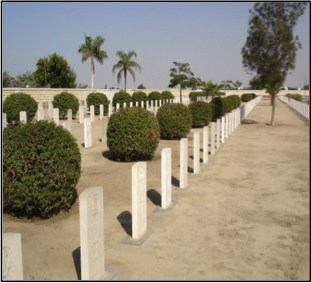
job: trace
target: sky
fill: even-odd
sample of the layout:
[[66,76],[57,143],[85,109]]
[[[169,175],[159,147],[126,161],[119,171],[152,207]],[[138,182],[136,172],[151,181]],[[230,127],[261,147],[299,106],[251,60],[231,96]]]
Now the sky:
[[[219,83],[226,80],[241,81],[243,87],[247,87],[252,76],[245,71],[242,64],[241,50],[245,43],[248,31],[249,11],[253,6],[253,2],[121,2],[2,2],[2,72],[7,71],[13,77],[27,72],[36,70],[36,62],[41,58],[47,57],[55,52],[64,57],[77,74],[76,82],[91,85],[91,64],[90,59],[83,63],[81,56],[78,52],[79,46],[84,43],[84,33],[94,38],[99,35],[106,39],[101,49],[107,52],[109,58],[104,60],[102,65],[95,61],[94,88],[115,87],[124,88],[124,79],[117,85],[117,71],[114,76],[111,69],[119,60],[115,53],[120,50],[126,53],[133,50],[138,54],[134,60],[141,65],[143,71],[135,70],[136,81],[129,74],[127,82],[128,89],[134,89],[142,83],[147,89],[167,89],[170,79],[170,69],[174,67],[173,62],[188,63],[194,75],[204,81]],[[309,5],[295,27],[294,34],[299,36],[302,47],[296,54],[296,68],[287,77],[284,86],[291,87],[301,87],[309,82],[310,60],[310,18]]]

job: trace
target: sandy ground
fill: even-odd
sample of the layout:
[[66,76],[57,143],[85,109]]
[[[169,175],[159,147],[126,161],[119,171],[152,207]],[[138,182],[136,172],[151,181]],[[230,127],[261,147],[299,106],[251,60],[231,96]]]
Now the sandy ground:
[[[309,280],[309,127],[301,118],[281,102],[277,100],[276,117],[276,126],[272,127],[267,125],[270,121],[271,111],[268,100],[262,100],[259,104],[249,115],[245,123],[240,125],[213,156],[209,156],[209,163],[201,167],[203,174],[196,176],[188,176],[193,185],[188,191],[178,191],[173,189],[172,197],[177,203],[173,210],[166,212],[154,212],[160,200],[160,158],[161,150],[166,147],[172,147],[172,183],[176,185],[179,179],[179,142],[161,140],[154,159],[147,163],[147,206],[148,226],[154,230],[149,238],[140,246],[120,244],[130,232],[131,210],[131,168],[134,163],[119,163],[108,160],[109,153],[106,144],[101,143],[101,121],[97,120],[93,123],[93,148],[85,149],[80,145],[84,142],[83,133],[83,125],[78,124],[77,118],[73,123],[73,134],[77,139],[82,155],[82,173],[77,189],[79,194],[88,187],[101,185],[104,189],[105,251],[106,268],[118,272],[114,280]],[[21,232],[24,272],[24,280],[76,280],[81,278],[80,263],[79,214],[78,201],[70,211],[46,221],[27,222],[15,220],[5,215],[3,219],[3,232]],[[189,155],[192,155],[193,129],[189,136]],[[193,167],[193,160],[189,156],[189,167]]]

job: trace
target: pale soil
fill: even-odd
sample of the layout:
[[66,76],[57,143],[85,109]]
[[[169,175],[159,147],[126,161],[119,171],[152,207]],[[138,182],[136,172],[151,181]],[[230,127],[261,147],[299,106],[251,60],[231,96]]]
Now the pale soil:
[[[264,100],[248,115],[246,123],[239,125],[215,156],[209,156],[208,165],[202,166],[203,173],[199,176],[188,176],[193,185],[187,192],[173,190],[173,200],[178,201],[172,211],[154,213],[160,192],[160,152],[165,147],[171,147],[173,160],[172,168],[173,184],[179,183],[179,142],[161,140],[153,161],[147,162],[148,218],[148,226],[154,231],[142,246],[136,246],[121,244],[129,231],[127,226],[131,210],[131,168],[134,163],[117,163],[107,159],[107,146],[99,141],[101,137],[101,122],[97,120],[93,123],[93,149],[84,149],[81,145],[83,141],[83,125],[78,124],[77,118],[73,123],[73,134],[77,139],[82,155],[82,175],[77,187],[78,193],[92,186],[104,186],[105,238],[105,250],[106,268],[117,271],[116,280],[309,280],[309,127],[301,118],[281,102],[277,100],[276,117],[276,126],[272,127],[266,124],[270,122],[271,110],[268,100]],[[4,216],[3,221],[3,232],[21,232],[25,280],[76,280],[80,278],[79,223],[78,202],[70,212],[46,221],[32,222],[23,222]],[[189,135],[189,155],[192,155],[192,131]],[[194,161],[189,157],[189,168]]]

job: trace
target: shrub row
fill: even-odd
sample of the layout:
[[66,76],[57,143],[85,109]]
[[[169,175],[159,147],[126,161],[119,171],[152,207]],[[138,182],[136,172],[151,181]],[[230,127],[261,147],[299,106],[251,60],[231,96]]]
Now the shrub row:
[[250,101],[258,96],[254,93],[245,93],[243,94],[242,94],[241,98],[242,102],[246,102]]
[[289,94],[289,93],[285,95],[286,97],[302,102],[303,100],[303,98],[301,94]]
[[232,96],[224,97],[214,97],[211,102],[210,104],[212,105],[212,120],[215,120],[224,115],[239,107],[241,103],[241,101],[238,95],[230,95]]

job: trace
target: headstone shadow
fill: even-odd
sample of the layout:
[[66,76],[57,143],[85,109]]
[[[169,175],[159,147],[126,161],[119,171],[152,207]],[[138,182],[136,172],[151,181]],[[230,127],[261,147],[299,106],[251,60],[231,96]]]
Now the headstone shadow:
[[72,256],[74,263],[74,265],[75,267],[78,280],[81,280],[81,259],[80,246],[72,252]]
[[173,186],[178,187],[180,186],[180,181],[176,178],[173,176],[172,175],[171,181],[172,179],[171,183]]
[[117,219],[124,230],[131,238],[132,236],[132,216],[131,212],[127,211],[124,211],[118,215],[117,218]]
[[147,192],[147,196],[155,206],[161,206],[161,196],[157,191],[153,189],[149,189]]
[[243,120],[241,124],[247,124],[245,125],[252,124],[259,124],[259,122],[252,120],[246,120],[245,118],[244,122]]

